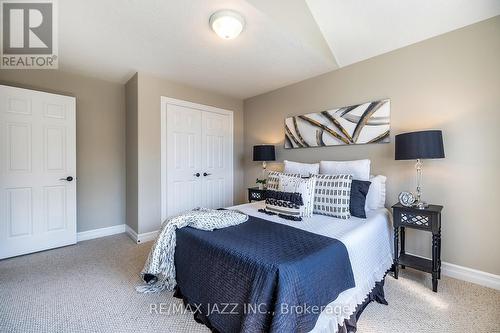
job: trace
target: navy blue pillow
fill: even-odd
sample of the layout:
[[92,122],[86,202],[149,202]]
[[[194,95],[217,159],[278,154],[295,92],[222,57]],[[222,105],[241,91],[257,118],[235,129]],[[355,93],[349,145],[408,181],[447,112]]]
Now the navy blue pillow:
[[350,201],[350,212],[351,216],[362,218],[366,218],[365,206],[366,198],[371,182],[367,181],[355,180],[353,179],[351,184]]

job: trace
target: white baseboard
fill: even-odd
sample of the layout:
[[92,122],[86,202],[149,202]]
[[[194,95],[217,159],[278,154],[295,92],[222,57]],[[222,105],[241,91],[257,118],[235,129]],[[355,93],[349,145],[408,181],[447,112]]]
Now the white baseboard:
[[454,278],[470,282],[487,287],[498,290],[500,290],[500,275],[497,275],[486,272],[457,265],[445,262],[442,262],[441,272],[444,275]]
[[[491,273],[486,272],[446,262],[441,262],[441,273],[442,275],[469,282],[494,289],[500,290],[500,275],[496,275]],[[407,254],[431,260],[429,258],[409,253]]]
[[96,229],[80,232],[77,233],[77,242],[93,239],[102,237],[109,236],[125,232],[126,228],[125,229],[125,224],[120,224],[122,225],[117,225],[109,227],[102,228]]
[[158,234],[159,230],[158,230],[150,232],[141,234],[138,235],[138,239],[137,242],[140,243],[155,240]]
[[137,243],[138,238],[138,234],[130,227],[127,224],[126,227],[126,232],[129,237],[136,243]]
[[139,234],[137,233],[131,228],[127,225],[126,228],[126,232],[132,240],[138,244],[156,239],[156,238],[158,234],[159,230],[154,231],[146,233]]

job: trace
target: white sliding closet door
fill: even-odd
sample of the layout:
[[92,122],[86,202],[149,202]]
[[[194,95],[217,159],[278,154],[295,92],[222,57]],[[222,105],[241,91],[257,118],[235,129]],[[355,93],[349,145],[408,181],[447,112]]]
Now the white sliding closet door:
[[162,97],[162,219],[197,207],[216,208],[226,207],[232,205],[233,191],[233,147],[232,143],[233,131],[233,117],[232,112],[207,106]]
[[74,179],[76,172],[76,141],[75,98],[0,85],[0,259],[76,243],[76,183]]

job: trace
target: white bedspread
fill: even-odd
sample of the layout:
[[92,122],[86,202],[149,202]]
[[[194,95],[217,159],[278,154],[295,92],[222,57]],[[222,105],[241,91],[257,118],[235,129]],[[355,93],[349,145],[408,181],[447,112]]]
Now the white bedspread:
[[246,214],[274,222],[284,224],[314,233],[337,239],[343,242],[348,250],[356,286],[343,292],[321,313],[315,326],[311,332],[337,332],[339,323],[343,323],[354,312],[357,305],[362,303],[375,285],[375,281],[380,281],[393,262],[392,249],[392,217],[388,209],[382,209],[367,211],[367,219],[352,218],[348,220],[343,220],[321,215],[315,215],[310,218],[305,218],[300,222],[286,220],[275,216],[270,216],[257,211],[266,205],[262,201],[233,207],[229,209],[236,209]]

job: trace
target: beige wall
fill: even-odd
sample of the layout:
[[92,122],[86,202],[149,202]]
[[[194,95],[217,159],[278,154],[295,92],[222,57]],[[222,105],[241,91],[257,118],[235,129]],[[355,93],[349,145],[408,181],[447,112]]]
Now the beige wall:
[[77,148],[77,203],[78,207],[77,220],[77,230],[82,231],[111,226],[125,223],[125,121],[124,103],[125,94],[123,85],[77,75],[51,70],[0,70],[0,83],[10,85],[67,95],[76,96],[77,106],[76,116]]
[[[147,74],[139,73],[137,77],[138,93],[137,142],[138,165],[137,178],[137,200],[138,204],[137,213],[137,223],[127,219],[129,225],[133,228],[137,226],[136,232],[143,233],[154,231],[158,229],[161,221],[160,182],[161,166],[160,159],[161,155],[160,148],[160,97],[164,96],[226,109],[234,111],[234,200],[236,204],[244,201],[243,167],[243,104],[242,100],[231,98],[155,77]],[[128,138],[132,143],[134,139]],[[129,197],[134,195],[128,193]]]
[[[424,197],[430,202],[444,205],[442,257],[444,261],[500,275],[500,244],[498,240],[500,228],[497,206],[500,199],[500,144],[500,16],[492,19],[314,78],[246,100],[244,104],[245,146],[245,184],[252,185],[259,172],[259,163],[250,161],[252,145],[260,143],[272,143],[278,145],[277,158],[308,162],[371,158],[373,173],[388,175],[388,189],[387,206],[396,203],[399,191],[414,189],[414,161],[394,161],[394,134],[421,129],[442,129],[444,133],[446,159],[424,161]],[[380,99],[391,98],[391,143],[288,150],[283,149],[284,132],[283,125],[285,117]],[[407,251],[429,257],[430,241],[428,235],[416,232],[408,232]],[[277,163],[271,168],[280,168]]]

